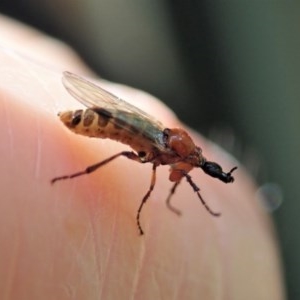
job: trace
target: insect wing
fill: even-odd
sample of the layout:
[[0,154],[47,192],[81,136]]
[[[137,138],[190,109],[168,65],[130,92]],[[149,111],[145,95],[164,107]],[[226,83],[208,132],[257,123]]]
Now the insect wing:
[[63,84],[69,93],[81,103],[87,107],[93,109],[100,108],[104,108],[108,110],[113,114],[116,112],[119,114],[123,111],[127,113],[135,115],[135,117],[145,121],[158,129],[163,130],[163,125],[158,121],[154,118],[138,108],[119,98],[111,93],[107,91],[87,80],[70,72],[64,71],[62,80]]

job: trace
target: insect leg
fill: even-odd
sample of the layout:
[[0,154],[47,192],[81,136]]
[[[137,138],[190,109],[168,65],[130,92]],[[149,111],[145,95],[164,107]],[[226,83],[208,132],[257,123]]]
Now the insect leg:
[[140,224],[140,214],[142,209],[144,205],[148,199],[155,185],[156,177],[156,167],[157,167],[154,163],[153,165],[153,169],[152,174],[151,181],[149,189],[143,198],[141,203],[138,209],[137,214],[136,221],[137,219],[137,225],[140,232],[140,235],[143,235],[144,233]]
[[62,180],[69,179],[91,173],[95,171],[99,168],[110,162],[120,156],[124,156],[128,158],[136,161],[141,162],[141,161],[138,155],[137,155],[133,152],[127,151],[123,151],[121,152],[116,154],[104,160],[93,165],[89,166],[84,170],[76,173],[71,174],[53,178],[51,181],[51,184],[53,184],[57,181]]
[[197,194],[200,200],[208,212],[212,215],[216,217],[220,216],[221,214],[222,213],[217,213],[211,210],[210,208],[204,200],[201,195],[199,191],[201,191],[200,190],[197,185],[193,182],[191,176],[189,174],[185,173],[182,174],[186,177],[186,178],[188,182],[191,186],[193,189]]
[[175,183],[170,191],[170,192],[166,200],[166,204],[169,209],[173,212],[178,215],[181,215],[181,212],[176,208],[171,205],[170,201],[172,197],[175,193],[176,189],[180,182],[180,181]]

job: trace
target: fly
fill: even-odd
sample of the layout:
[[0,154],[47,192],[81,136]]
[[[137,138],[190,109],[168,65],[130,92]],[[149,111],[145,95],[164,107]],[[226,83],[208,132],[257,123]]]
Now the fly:
[[84,110],[67,111],[59,113],[59,117],[66,127],[75,133],[91,137],[108,138],[128,145],[135,151],[122,151],[102,161],[87,167],[85,170],[71,174],[53,178],[50,183],[54,184],[56,181],[68,179],[91,173],[121,156],[140,163],[152,163],[152,175],[149,189],[143,198],[137,211],[136,219],[138,228],[141,235],[144,233],[140,223],[140,217],[142,209],[154,188],[156,180],[156,170],[159,165],[170,165],[170,169],[169,180],[174,183],[166,200],[167,207],[176,214],[180,215],[180,211],[171,204],[171,199],[182,179],[185,178],[195,192],[207,211],[214,217],[220,216],[221,214],[212,210],[201,196],[199,187],[194,183],[189,173],[195,167],[201,168],[205,173],[226,183],[230,183],[234,181],[232,174],[238,167],[233,167],[228,173],[224,172],[219,164],[207,160],[202,154],[202,149],[195,145],[193,141],[186,131],[180,128],[166,128],[158,121],[143,111],[119,98],[109,92],[79,76],[69,72],[64,72],[62,80],[64,86],[71,95],[88,108]]

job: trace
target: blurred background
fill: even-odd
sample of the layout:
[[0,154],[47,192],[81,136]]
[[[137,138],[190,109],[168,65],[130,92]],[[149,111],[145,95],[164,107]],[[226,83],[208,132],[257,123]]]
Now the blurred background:
[[72,0],[59,1],[25,0],[21,1],[1,0],[0,13],[12,16],[64,41],[72,46],[95,72],[105,78],[145,90],[161,99],[179,115],[181,120],[218,143],[236,156],[245,164],[261,186],[260,190],[266,197],[266,203],[276,223],[286,276],[289,299],[300,299],[300,240],[298,230],[300,226],[300,191],[297,187],[300,167],[300,98],[300,36],[300,3],[289,1],[219,1],[217,5],[214,1],[126,0]]

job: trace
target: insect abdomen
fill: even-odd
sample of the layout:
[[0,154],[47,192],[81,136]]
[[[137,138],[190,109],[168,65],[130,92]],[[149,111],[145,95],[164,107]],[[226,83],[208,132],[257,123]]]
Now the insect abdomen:
[[85,110],[81,110],[71,111],[64,112],[59,114],[61,121],[72,131],[79,134],[91,137],[108,138],[112,138],[120,133],[120,129],[116,129],[113,125],[111,121],[112,116],[109,111],[105,110],[100,114],[95,112],[90,109]]
[[112,139],[128,145],[137,151],[150,151],[152,146],[149,143],[149,136],[145,137],[143,128],[139,128],[139,130],[131,124],[130,120],[126,121],[126,122],[111,113],[106,109],[98,108],[94,110],[90,109],[84,110],[69,111],[60,113],[59,116],[62,122],[72,131],[79,134],[91,137],[106,138]]

